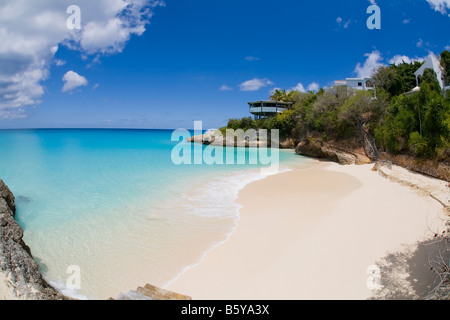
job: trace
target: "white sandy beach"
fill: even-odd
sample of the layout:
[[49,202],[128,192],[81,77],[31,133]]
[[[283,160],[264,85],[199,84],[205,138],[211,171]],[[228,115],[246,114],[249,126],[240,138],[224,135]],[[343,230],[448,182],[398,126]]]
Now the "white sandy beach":
[[212,250],[199,265],[189,269],[166,289],[191,296],[195,299],[238,299],[281,299],[285,300],[310,299],[368,299],[373,294],[366,284],[369,278],[368,268],[378,263],[390,253],[396,253],[382,263],[386,268],[381,270],[381,282],[384,286],[384,293],[401,292],[396,298],[418,298],[431,288],[416,288],[414,283],[430,283],[435,277],[427,265],[426,248],[420,247],[418,253],[409,258],[416,263],[413,275],[407,258],[397,253],[414,252],[417,242],[427,239],[444,228],[446,215],[441,204],[409,187],[387,180],[372,170],[374,164],[359,166],[342,166],[332,163],[317,162],[314,166],[269,177],[251,184],[241,191],[237,202],[242,205],[241,216],[236,229],[228,241]]
[[[386,293],[396,298],[419,298],[429,290],[434,277],[427,263],[428,248],[420,247],[418,253],[413,254],[418,242],[431,237],[442,230],[448,217],[439,202],[421,192],[382,177],[372,170],[374,164],[359,166],[342,166],[337,164],[318,161],[311,165],[251,183],[240,192],[238,202],[242,207],[237,228],[227,241],[210,251],[201,263],[185,272],[166,289],[190,296],[194,299],[214,300],[219,299],[238,300],[363,299],[371,298],[373,293],[367,285],[369,267],[378,264],[381,268],[381,279],[384,289],[376,298],[383,298]],[[428,188],[444,186],[444,182],[398,168],[402,174]],[[16,298],[4,275],[0,271],[0,300],[11,300]]]

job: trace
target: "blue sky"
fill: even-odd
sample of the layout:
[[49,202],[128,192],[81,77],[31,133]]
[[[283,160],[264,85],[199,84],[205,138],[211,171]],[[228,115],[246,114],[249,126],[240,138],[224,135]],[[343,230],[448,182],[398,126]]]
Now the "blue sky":
[[[401,55],[406,60],[421,59],[450,47],[450,1],[444,0],[375,1],[381,10],[381,30],[369,30],[365,24],[369,16],[366,11],[373,1],[354,0],[336,1],[269,0],[173,0],[157,1],[137,0],[100,0],[93,6],[87,0],[57,1],[42,0],[45,4],[31,8],[30,0],[6,0],[0,6],[0,36],[6,37],[6,49],[0,49],[0,128],[192,128],[194,120],[203,120],[205,129],[224,126],[229,118],[248,116],[248,101],[267,99],[274,88],[307,90],[330,86],[335,80],[366,74],[375,67],[397,61]],[[66,7],[75,3],[81,8],[81,30],[65,31]],[[133,4],[135,9],[117,29],[113,23],[123,17],[123,4]],[[26,9],[18,10],[21,3]]]

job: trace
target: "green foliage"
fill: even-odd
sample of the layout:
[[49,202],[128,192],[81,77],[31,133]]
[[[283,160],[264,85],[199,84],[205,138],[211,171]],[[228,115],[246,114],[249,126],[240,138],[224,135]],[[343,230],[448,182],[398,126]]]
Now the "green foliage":
[[226,136],[226,130],[229,128],[227,127],[223,127],[219,129],[219,130],[223,136]]
[[450,103],[444,99],[440,92],[429,90],[425,90],[423,94],[427,97],[425,105],[425,111],[423,125],[423,134],[427,139],[431,149],[429,154],[433,157],[436,153],[436,149],[442,146],[442,141],[441,137],[445,137],[447,140],[450,139],[450,132],[448,129],[447,123],[450,111]]
[[417,132],[415,131],[410,134],[409,145],[410,151],[416,156],[422,157],[428,154],[430,150],[427,140],[427,139],[422,136]]
[[396,91],[398,91],[401,86],[398,80],[398,74],[395,68],[386,66],[383,66],[378,69],[377,73],[375,73],[373,77],[375,81],[375,86],[379,89],[381,88],[388,92],[394,97]]
[[444,79],[446,84],[449,85],[450,85],[450,52],[446,50],[444,50],[441,54],[441,65],[444,70]]
[[438,82],[436,73],[431,69],[427,68],[426,70],[425,68],[423,75],[421,79],[420,87],[423,88],[423,86],[428,85],[430,90],[440,92],[441,90],[439,82]]
[[353,92],[345,87],[337,86],[338,87],[333,87],[317,95],[317,98],[312,106],[310,118],[311,122],[311,129],[321,132],[326,132],[330,138],[338,138],[342,132],[345,132],[348,124],[345,120],[342,120],[339,116],[341,106],[353,95]]
[[267,124],[267,129],[278,129],[281,137],[289,137],[291,136],[296,124],[295,122],[294,113],[292,110],[288,110],[270,119]]
[[378,120],[385,113],[386,109],[386,104],[384,98],[379,97],[375,100],[373,92],[369,91],[358,91],[347,100],[339,110],[339,117],[344,120],[347,120],[357,128],[362,128],[370,123]]
[[423,63],[415,61],[409,64],[408,63],[404,63],[397,65],[384,66],[379,68],[373,77],[375,80],[375,84],[377,88],[381,88],[387,92],[392,97],[397,96],[410,91],[416,86],[416,79],[414,73],[421,67]]
[[408,141],[410,137],[410,133],[416,131],[420,131],[419,106],[419,100],[417,96],[401,95],[393,99],[387,110],[387,114],[375,131],[375,138],[378,144],[382,146],[384,150],[395,154],[407,151]]
[[440,92],[440,87],[436,87],[433,78],[433,74],[429,74],[422,83],[420,92],[409,95],[403,95],[393,98],[388,108],[386,116],[382,120],[377,126],[375,130],[375,138],[379,146],[383,149],[391,153],[408,153],[415,156],[430,158],[437,157],[449,160],[450,128],[450,101],[445,99]]
[[292,97],[295,91],[290,91],[288,92],[287,93],[285,89],[281,90],[280,89],[276,89],[271,93],[270,100],[282,102],[292,102],[293,98]]
[[[442,94],[436,75],[433,70],[426,69],[422,78],[419,92],[410,92],[416,85],[415,73],[423,63],[413,62],[381,67],[374,76],[376,91],[376,99],[373,91],[353,91],[343,86],[337,86],[315,92],[304,93],[297,91],[275,90],[270,97],[274,100],[294,102],[292,108],[273,117],[254,120],[249,117],[241,119],[231,119],[228,124],[228,128],[236,129],[279,129],[281,137],[301,138],[313,133],[321,135],[324,140],[336,140],[359,136],[363,129],[373,135],[379,148],[393,154],[409,154],[418,157],[444,159],[450,162],[450,94],[446,99]],[[441,54],[441,63],[446,71],[445,76],[449,76],[450,54],[447,50]]]
[[450,140],[447,135],[447,137],[441,136],[441,142],[437,148],[436,149],[436,153],[437,159],[442,160],[447,160],[447,162],[450,158]]
[[246,118],[238,119],[230,119],[227,126],[228,128],[236,130],[241,129],[245,131],[249,129],[257,129],[258,125],[256,121],[251,117],[244,117]]

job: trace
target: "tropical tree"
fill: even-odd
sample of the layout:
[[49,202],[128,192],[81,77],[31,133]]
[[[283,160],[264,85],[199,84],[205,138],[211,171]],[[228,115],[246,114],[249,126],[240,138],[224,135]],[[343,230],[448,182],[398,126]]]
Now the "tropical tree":
[[396,89],[399,85],[397,77],[397,72],[393,67],[385,66],[381,66],[373,76],[375,83],[376,88],[383,88],[384,90],[392,95]]
[[377,71],[373,76],[377,88],[382,88],[393,97],[407,92],[412,90],[416,85],[416,79],[414,73],[420,68],[423,63],[421,62],[415,61],[409,64],[404,62],[398,65],[393,64],[389,66],[380,67]]
[[286,98],[287,94],[285,89],[274,89],[276,90],[272,91],[270,98],[270,100],[277,101],[284,101]]
[[446,50],[444,50],[441,54],[441,59],[440,63],[444,71],[444,79],[446,84],[449,85],[450,85],[450,52]]
[[377,122],[383,117],[386,111],[387,103],[385,97],[380,96],[375,99],[372,92],[369,91],[359,90],[345,102],[339,111],[339,116],[340,118],[349,122],[355,127],[357,134],[363,134],[369,130],[369,125]]
[[425,84],[429,86],[432,91],[441,92],[441,88],[439,83],[437,79],[437,75],[433,69],[426,68],[428,69],[425,69],[421,79],[420,88],[421,86],[422,89]]
[[288,92],[284,89],[274,89],[276,90],[272,91],[270,98],[270,100],[282,102],[292,102],[293,100],[293,96],[295,92],[296,91],[290,91]]

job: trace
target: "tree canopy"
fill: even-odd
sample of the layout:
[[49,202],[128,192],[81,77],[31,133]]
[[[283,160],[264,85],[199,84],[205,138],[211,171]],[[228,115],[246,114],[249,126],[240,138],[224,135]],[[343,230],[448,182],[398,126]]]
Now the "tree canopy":
[[[273,117],[256,120],[248,118],[230,120],[228,127],[235,129],[241,128],[246,130],[250,128],[279,129],[281,137],[289,137],[297,140],[312,134],[321,134],[324,139],[333,139],[358,138],[368,134],[374,136],[378,149],[394,154],[408,154],[418,157],[444,159],[450,162],[450,97],[445,98],[434,71],[430,69],[425,70],[420,83],[420,90],[412,91],[416,86],[416,79],[414,74],[424,63],[414,62],[380,67],[373,76],[376,89],[376,98],[373,91],[353,90],[344,86],[334,86],[314,92],[289,91],[278,89],[274,90],[270,98],[278,101],[293,102],[292,108]],[[450,53],[444,49],[441,55],[441,63],[447,83],[450,73]]]

